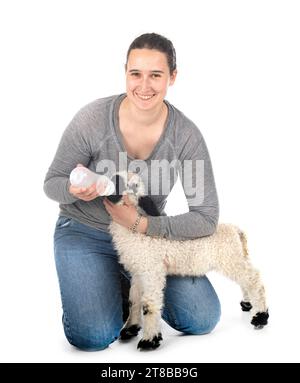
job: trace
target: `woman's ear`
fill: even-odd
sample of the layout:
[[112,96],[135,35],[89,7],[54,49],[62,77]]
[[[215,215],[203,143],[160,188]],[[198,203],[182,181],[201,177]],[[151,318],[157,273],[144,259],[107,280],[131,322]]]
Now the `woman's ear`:
[[160,213],[151,197],[147,196],[142,196],[141,198],[140,196],[138,203],[139,207],[141,207],[147,215],[152,216],[160,216]]
[[169,86],[172,86],[174,83],[176,79],[177,75],[177,69],[175,69],[171,75],[170,78]]

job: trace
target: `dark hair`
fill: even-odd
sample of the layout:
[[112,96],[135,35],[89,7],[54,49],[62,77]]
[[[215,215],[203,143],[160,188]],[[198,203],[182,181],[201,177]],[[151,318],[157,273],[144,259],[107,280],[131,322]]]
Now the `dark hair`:
[[171,75],[176,68],[176,53],[172,42],[165,37],[161,35],[154,33],[147,33],[141,35],[134,40],[129,47],[127,54],[126,63],[128,62],[128,58],[131,50],[136,49],[152,49],[157,50],[165,54],[166,54],[168,64]]

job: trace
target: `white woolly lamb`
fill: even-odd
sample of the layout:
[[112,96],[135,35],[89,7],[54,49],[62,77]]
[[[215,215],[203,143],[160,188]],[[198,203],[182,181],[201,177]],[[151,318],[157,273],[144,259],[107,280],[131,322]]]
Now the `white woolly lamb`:
[[[236,226],[229,224],[219,224],[213,235],[196,239],[180,241],[157,237],[152,237],[138,233],[133,233],[126,228],[112,221],[109,228],[115,247],[118,252],[120,261],[131,275],[131,285],[129,297],[130,307],[129,316],[120,334],[121,339],[128,339],[137,335],[142,325],[142,311],[143,313],[143,336],[138,344],[138,348],[145,349],[154,349],[158,347],[162,339],[160,327],[161,311],[163,304],[163,293],[167,275],[200,276],[214,270],[221,273],[239,284],[243,293],[243,298],[241,305],[243,311],[253,310],[251,323],[257,328],[261,328],[267,324],[269,316],[265,296],[265,290],[260,278],[259,273],[251,264],[249,259],[245,234]],[[136,174],[121,172],[116,177],[118,194],[107,198],[116,203],[122,203],[122,194],[127,194],[132,202],[141,214],[155,215],[155,208],[150,198],[144,196],[144,188],[140,177]],[[122,182],[123,188],[119,187]]]

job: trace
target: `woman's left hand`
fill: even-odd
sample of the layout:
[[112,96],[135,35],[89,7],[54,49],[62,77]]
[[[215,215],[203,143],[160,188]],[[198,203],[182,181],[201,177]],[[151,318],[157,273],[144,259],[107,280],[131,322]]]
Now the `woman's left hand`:
[[110,215],[113,220],[119,224],[127,228],[129,228],[133,225],[136,220],[138,215],[137,212],[136,207],[132,204],[127,195],[122,196],[124,203],[123,205],[118,205],[114,204],[111,202],[106,198],[104,198],[103,202],[105,207],[107,211]]

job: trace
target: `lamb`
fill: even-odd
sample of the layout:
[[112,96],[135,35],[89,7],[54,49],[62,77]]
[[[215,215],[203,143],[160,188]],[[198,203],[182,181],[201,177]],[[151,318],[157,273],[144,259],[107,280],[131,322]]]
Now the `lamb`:
[[[253,311],[251,323],[255,328],[263,328],[268,322],[269,315],[265,295],[265,290],[258,271],[251,264],[248,253],[245,233],[236,226],[229,224],[219,224],[214,234],[210,236],[189,240],[181,241],[158,237],[151,237],[144,234],[134,233],[113,221],[109,227],[115,248],[118,252],[120,261],[131,276],[131,286],[129,296],[130,314],[120,334],[120,340],[127,340],[137,335],[142,326],[142,312],[143,314],[143,335],[137,346],[141,349],[156,349],[162,341],[160,326],[161,311],[163,306],[163,293],[167,275],[200,276],[213,270],[221,273],[240,285],[243,295],[243,299],[240,304],[243,311]],[[144,186],[138,174],[134,173],[118,172],[115,177],[116,187],[120,194],[107,197],[114,203],[123,203],[122,195],[127,194],[130,200],[136,207],[138,212],[143,215],[160,215],[151,198],[145,195]]]

